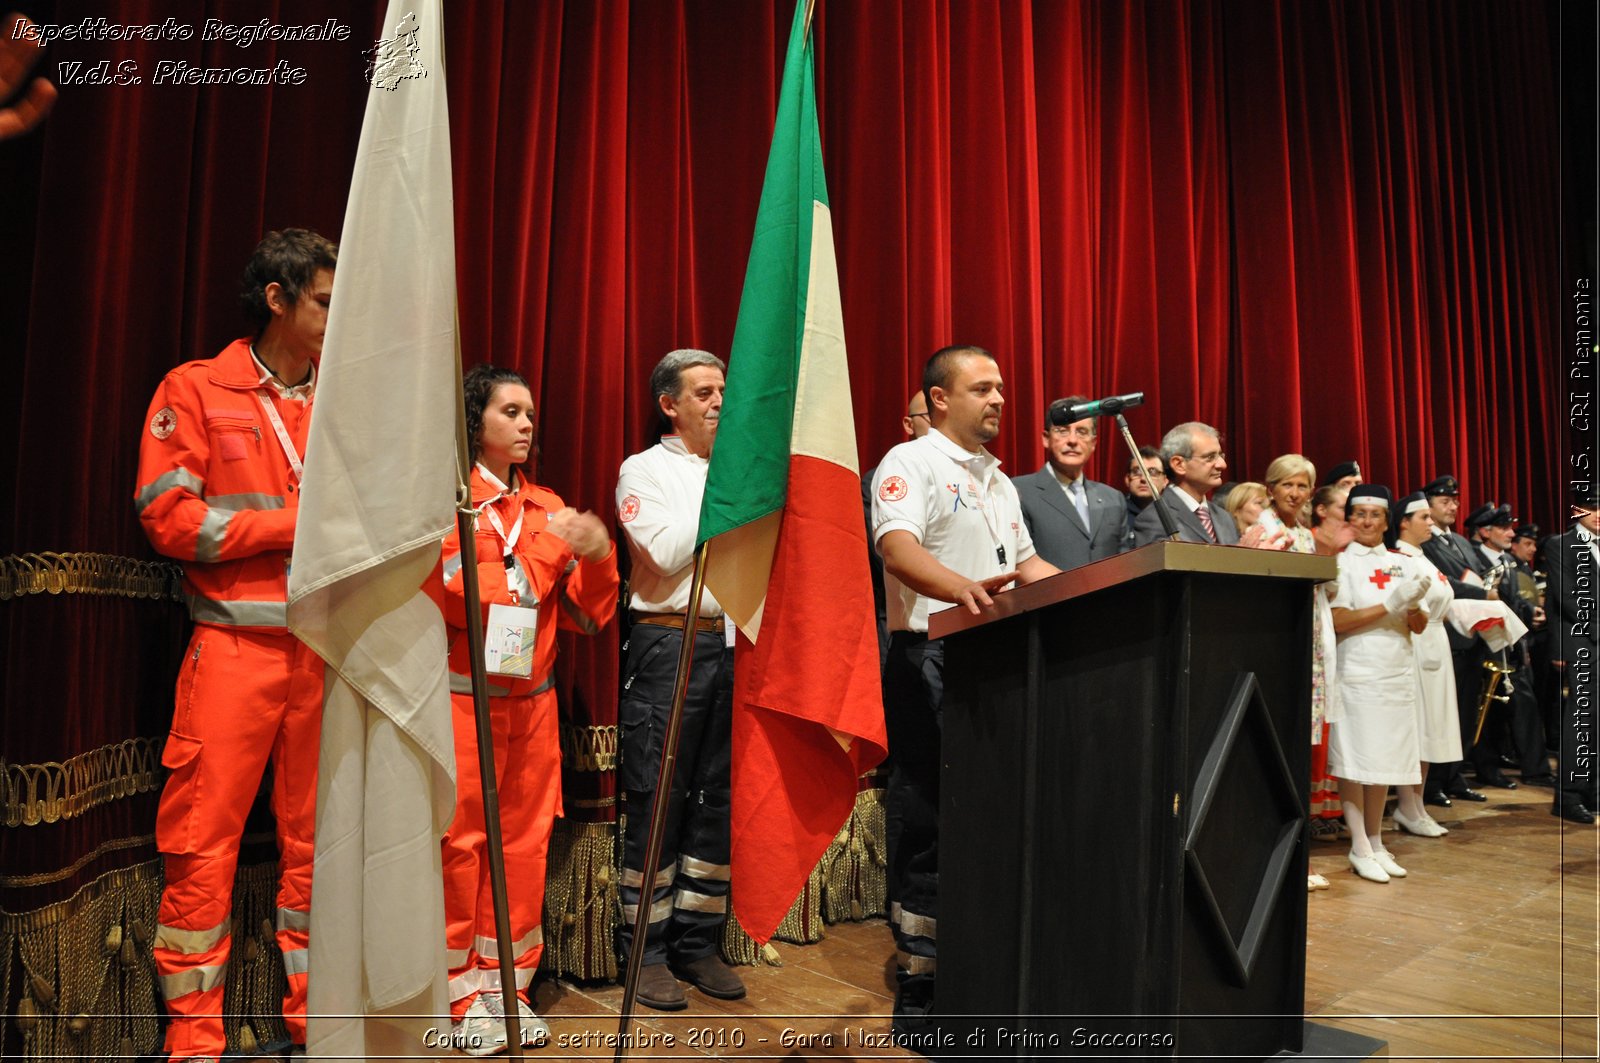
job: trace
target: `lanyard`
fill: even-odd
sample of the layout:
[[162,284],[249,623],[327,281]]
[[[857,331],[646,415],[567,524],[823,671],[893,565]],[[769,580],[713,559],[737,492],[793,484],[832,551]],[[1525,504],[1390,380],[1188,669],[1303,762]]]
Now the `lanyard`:
[[992,482],[992,475],[985,480],[984,490],[981,492],[968,469],[968,485],[977,498],[978,503],[977,507],[983,519],[994,546],[997,559],[1003,570],[1007,564],[1007,552],[996,525],[990,518],[989,511],[992,501],[987,488]]
[[258,398],[281,446],[283,452],[290,466],[297,484],[303,481],[303,464],[288,434],[269,392],[264,388],[258,391]]
[[520,536],[523,523],[524,514],[520,507],[514,524],[508,534],[500,517],[494,508],[494,503],[507,495],[501,495],[484,503],[478,511],[486,515],[503,544],[503,555],[509,557],[513,552],[513,546]]

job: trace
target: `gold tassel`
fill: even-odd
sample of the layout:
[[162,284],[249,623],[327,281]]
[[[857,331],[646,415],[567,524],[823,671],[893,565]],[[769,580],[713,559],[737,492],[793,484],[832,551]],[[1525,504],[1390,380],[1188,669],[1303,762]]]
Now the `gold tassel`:
[[546,973],[588,980],[614,980],[619,974],[613,936],[620,919],[620,900],[615,869],[616,824],[572,821],[562,818],[555,822],[548,856],[543,922],[547,941],[539,968]]

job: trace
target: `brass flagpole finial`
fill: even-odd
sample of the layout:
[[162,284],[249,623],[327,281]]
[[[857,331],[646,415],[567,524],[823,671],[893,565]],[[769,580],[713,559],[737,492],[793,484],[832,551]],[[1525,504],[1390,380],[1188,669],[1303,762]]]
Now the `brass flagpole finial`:
[[806,0],[806,9],[805,13],[803,37],[809,39],[816,4],[816,0]]

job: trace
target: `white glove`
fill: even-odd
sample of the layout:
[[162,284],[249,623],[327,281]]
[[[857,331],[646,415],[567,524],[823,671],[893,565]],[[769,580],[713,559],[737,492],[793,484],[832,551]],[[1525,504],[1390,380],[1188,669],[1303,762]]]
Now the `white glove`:
[[1390,616],[1402,616],[1418,604],[1427,593],[1428,587],[1427,581],[1417,576],[1413,576],[1397,580],[1384,602],[1384,608]]

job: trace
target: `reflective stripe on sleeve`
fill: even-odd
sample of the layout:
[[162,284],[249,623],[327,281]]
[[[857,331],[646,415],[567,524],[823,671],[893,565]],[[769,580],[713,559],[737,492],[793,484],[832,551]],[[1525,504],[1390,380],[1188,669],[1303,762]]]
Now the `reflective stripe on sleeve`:
[[240,493],[236,494],[211,496],[205,498],[208,506],[230,512],[236,512],[242,510],[273,510],[285,508],[285,500],[283,496],[260,493]]
[[176,487],[184,487],[197,496],[204,494],[204,481],[188,469],[178,468],[163,474],[149,484],[140,488],[136,495],[135,505],[137,511],[141,513],[157,498]]
[[307,973],[309,969],[309,949],[292,949],[282,953],[283,964],[286,975],[291,977]]
[[206,563],[214,563],[219,559],[222,546],[228,526],[234,515],[233,511],[208,507],[197,534],[196,549],[196,560]]
[[300,910],[281,907],[277,909],[276,926],[279,931],[309,931],[309,912]]

